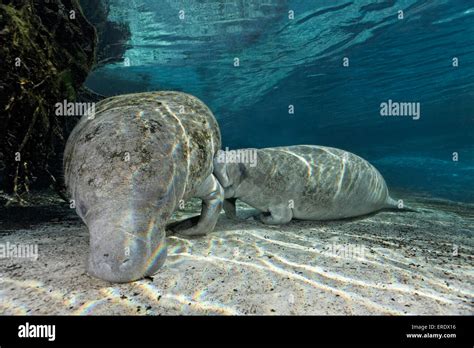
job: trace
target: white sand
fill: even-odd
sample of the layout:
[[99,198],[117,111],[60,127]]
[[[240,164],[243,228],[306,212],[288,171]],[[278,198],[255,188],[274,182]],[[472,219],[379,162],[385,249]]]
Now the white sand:
[[[222,214],[215,231],[204,237],[192,239],[169,237],[168,258],[164,267],[152,278],[128,284],[110,284],[86,275],[84,265],[88,250],[88,232],[75,213],[57,206],[26,209],[24,219],[21,208],[15,217],[3,209],[0,227],[0,243],[39,244],[39,258],[35,261],[16,258],[0,258],[0,314],[138,314],[164,315],[173,314],[386,314],[474,314],[474,279],[473,246],[474,207],[413,197],[405,197],[408,204],[421,210],[417,213],[382,212],[368,217],[348,221],[320,222],[294,221],[284,226],[266,226],[252,219],[237,222],[229,220]],[[192,201],[185,211],[178,214],[180,218],[199,213],[199,206]],[[249,211],[240,206],[238,214],[248,215]],[[452,255],[456,245],[459,255]]]

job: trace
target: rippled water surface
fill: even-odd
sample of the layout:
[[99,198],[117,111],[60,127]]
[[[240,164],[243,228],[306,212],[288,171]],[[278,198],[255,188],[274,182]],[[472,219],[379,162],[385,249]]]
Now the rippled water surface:
[[[123,61],[102,65],[89,77],[88,84],[93,90],[106,95],[162,89],[182,90],[197,96],[210,106],[219,121],[225,147],[260,147],[307,143],[338,147],[351,151],[368,159],[381,171],[390,186],[420,192],[439,197],[468,202],[474,202],[474,9],[472,1],[405,1],[245,0],[234,1],[212,0],[205,1],[183,0],[111,0],[110,18],[128,24],[132,35]],[[421,113],[418,121],[408,117],[380,117],[380,103],[390,100],[402,102],[419,102]],[[349,66],[343,67],[343,58],[349,58]],[[289,104],[294,106],[294,114],[289,114]],[[453,161],[453,153],[457,153],[459,161]],[[452,66],[454,57],[458,62],[458,67]]]

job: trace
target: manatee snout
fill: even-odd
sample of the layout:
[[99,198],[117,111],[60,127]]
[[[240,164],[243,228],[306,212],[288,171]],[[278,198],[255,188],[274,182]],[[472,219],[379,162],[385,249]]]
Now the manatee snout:
[[[152,221],[146,222],[133,221],[133,215],[124,214],[114,219],[111,215],[99,217],[87,222],[90,235],[90,249],[87,270],[90,275],[111,282],[127,282],[134,281],[153,274],[164,264],[167,255],[166,248],[165,230],[163,226]],[[122,221],[124,217],[131,219],[127,224]]]

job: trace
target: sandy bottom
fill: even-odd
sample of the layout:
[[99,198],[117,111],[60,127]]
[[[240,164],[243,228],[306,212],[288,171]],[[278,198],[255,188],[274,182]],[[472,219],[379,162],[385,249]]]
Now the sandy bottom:
[[[144,315],[207,314],[280,314],[288,315],[325,314],[345,315],[368,314],[396,315],[401,314],[474,314],[474,264],[473,260],[474,238],[474,206],[405,195],[405,203],[417,208],[420,212],[382,212],[359,219],[327,222],[294,221],[285,226],[268,226],[249,218],[238,222],[229,220],[222,214],[215,231],[202,238],[186,239],[174,236],[168,238],[168,258],[166,264],[155,276],[129,284],[111,284],[92,278],[85,273],[85,262],[88,251],[88,231],[75,213],[62,203],[49,201],[30,207],[2,209],[0,213],[0,244],[38,244],[38,260],[8,257],[0,259],[0,314],[42,314],[103,315],[126,314]],[[184,211],[178,213],[178,219],[199,213],[199,202],[190,202]],[[239,214],[245,217],[253,211],[249,207],[239,206]]]

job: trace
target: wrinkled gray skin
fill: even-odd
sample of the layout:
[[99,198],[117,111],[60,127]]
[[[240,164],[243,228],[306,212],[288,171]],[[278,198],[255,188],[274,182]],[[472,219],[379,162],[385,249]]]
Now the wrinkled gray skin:
[[90,234],[90,251],[87,271],[95,277],[113,282],[130,282],[155,273],[164,263],[166,256],[165,226],[181,201],[197,196],[203,200],[202,213],[198,223],[186,229],[176,226],[174,230],[185,235],[198,235],[207,233],[215,227],[222,206],[223,190],[213,175],[213,158],[221,143],[219,127],[212,113],[203,103],[193,96],[178,92],[152,92],[117,96],[97,103],[94,118],[84,115],[69,137],[64,154],[65,181],[70,195],[75,203],[77,212],[88,227]]
[[385,208],[397,208],[397,202],[390,198],[386,184],[382,176],[373,166],[363,159],[351,153],[336,148],[308,145],[258,149],[256,166],[252,167],[249,163],[222,163],[217,156],[214,160],[214,173],[225,190],[224,210],[229,218],[236,218],[235,200],[239,199],[262,212],[259,216],[260,220],[267,224],[284,224],[294,218],[304,220],[327,220],[347,218],[363,215]]

